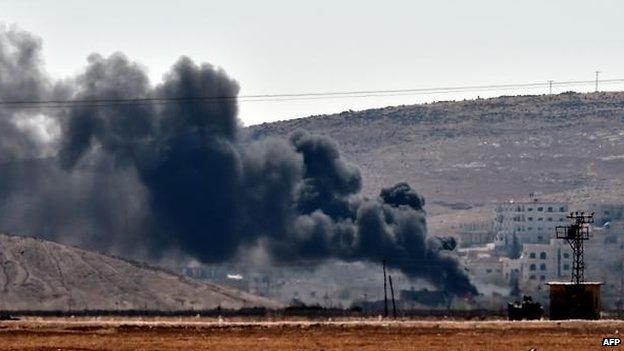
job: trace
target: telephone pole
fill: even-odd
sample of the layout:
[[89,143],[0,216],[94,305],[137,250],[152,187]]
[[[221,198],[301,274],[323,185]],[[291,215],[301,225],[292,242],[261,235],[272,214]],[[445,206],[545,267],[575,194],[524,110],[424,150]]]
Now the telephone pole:
[[388,275],[391,292],[392,303],[393,311],[393,318],[396,319],[397,315],[395,300],[393,283],[391,274],[389,277]]
[[620,246],[621,254],[621,259],[620,280],[620,286],[619,305],[618,307],[619,311],[619,317],[620,319],[624,318],[624,247]]
[[620,300],[619,309],[619,316],[621,319],[624,318],[624,260],[623,258],[622,263],[620,277],[621,280],[620,285],[620,293],[619,302]]
[[549,95],[553,94],[552,93],[552,90],[553,80],[548,80],[549,88]]
[[387,290],[387,285],[386,280],[387,282],[386,273],[386,260],[384,260],[382,261],[383,269],[383,276],[384,280],[383,284],[384,290],[384,317],[387,317],[388,315],[388,309]]
[[602,72],[600,71],[595,71],[595,92],[598,92],[599,74]]

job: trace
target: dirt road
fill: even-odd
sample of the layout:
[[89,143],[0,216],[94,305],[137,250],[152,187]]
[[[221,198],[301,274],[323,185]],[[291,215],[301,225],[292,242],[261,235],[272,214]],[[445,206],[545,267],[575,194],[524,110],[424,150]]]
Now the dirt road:
[[603,337],[619,336],[620,331],[624,331],[624,321],[600,321],[588,322],[576,321],[556,322],[552,321],[526,322],[486,321],[414,321],[380,322],[375,320],[322,322],[294,321],[270,322],[226,321],[197,318],[138,319],[71,319],[32,318],[25,320],[0,322],[0,350],[246,350],[462,350],[592,350],[605,350],[601,345]]

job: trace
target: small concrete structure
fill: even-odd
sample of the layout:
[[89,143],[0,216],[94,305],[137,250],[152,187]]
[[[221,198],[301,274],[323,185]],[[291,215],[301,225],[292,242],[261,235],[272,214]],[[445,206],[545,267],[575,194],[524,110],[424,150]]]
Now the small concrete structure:
[[601,301],[600,288],[603,283],[599,282],[583,282],[579,283],[569,282],[549,282],[550,292],[550,320],[577,319],[600,319]]

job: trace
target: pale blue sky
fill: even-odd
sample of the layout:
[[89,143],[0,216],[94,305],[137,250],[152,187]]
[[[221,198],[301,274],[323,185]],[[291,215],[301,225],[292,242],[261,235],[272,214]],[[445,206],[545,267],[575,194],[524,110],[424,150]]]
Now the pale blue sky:
[[[593,70],[601,70],[604,78],[624,78],[624,1],[535,1],[486,0],[468,1],[393,1],[338,0],[294,1],[276,0],[254,1],[177,1],[115,0],[101,1],[67,0],[63,1],[1,0],[0,5],[0,21],[8,25],[15,24],[42,37],[47,70],[56,77],[69,76],[83,69],[88,53],[97,52],[107,55],[119,50],[147,67],[155,82],[180,55],[187,55],[197,61],[206,61],[225,68],[242,86],[241,94],[289,93],[325,91],[414,88],[463,85],[538,82],[549,79],[560,80],[593,79]],[[439,95],[283,102],[253,102],[241,104],[241,119],[247,124],[346,110],[444,99],[496,95],[502,92]],[[608,87],[624,90],[624,85]]]

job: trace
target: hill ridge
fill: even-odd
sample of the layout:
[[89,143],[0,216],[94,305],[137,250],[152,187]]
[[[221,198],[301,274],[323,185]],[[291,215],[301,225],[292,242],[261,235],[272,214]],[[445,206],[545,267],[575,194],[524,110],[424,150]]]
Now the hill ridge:
[[527,198],[530,192],[554,201],[571,201],[573,205],[590,202],[623,202],[624,164],[621,160],[624,156],[624,91],[613,92],[580,93],[570,92],[553,95],[526,95],[396,106],[315,116],[250,126],[246,130],[253,139],[271,136],[284,137],[298,129],[329,136],[338,142],[346,159],[360,167],[363,180],[363,192],[368,196],[377,196],[381,188],[404,180],[427,198],[428,221],[434,230],[454,232],[461,222],[487,220],[493,217],[493,204],[510,200]]
[[233,289],[182,276],[158,267],[133,263],[129,260],[61,244],[35,237],[30,237],[12,234],[0,234],[0,262],[2,266],[0,273],[0,310],[56,310],[60,311],[73,310],[152,310],[164,311],[185,310],[205,310],[218,308],[237,309],[245,307],[263,307],[274,308],[279,307],[279,303]]

